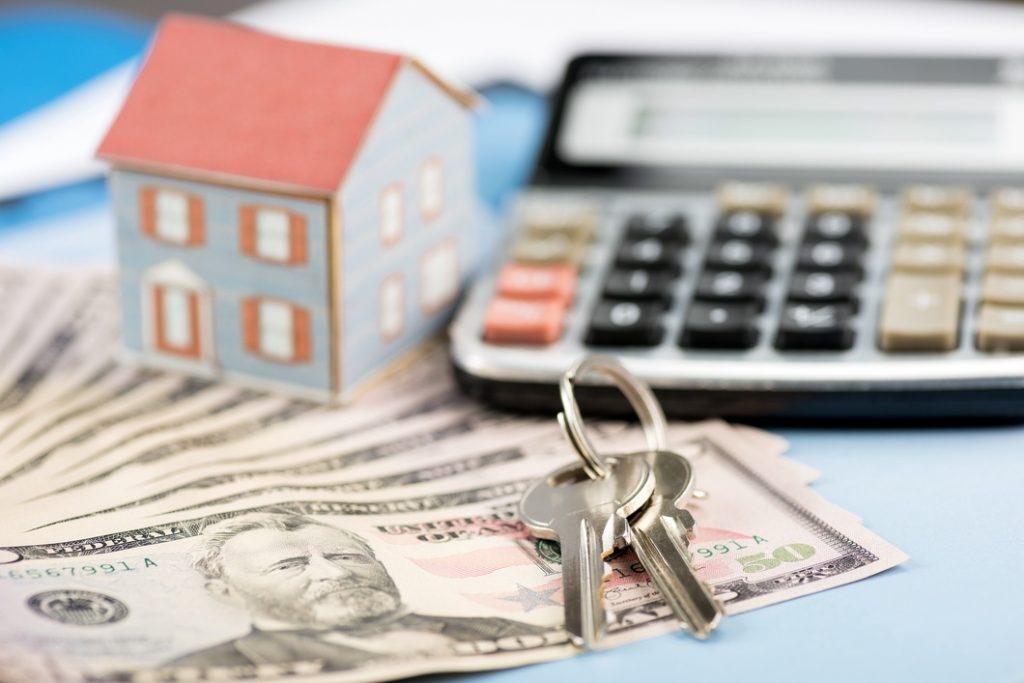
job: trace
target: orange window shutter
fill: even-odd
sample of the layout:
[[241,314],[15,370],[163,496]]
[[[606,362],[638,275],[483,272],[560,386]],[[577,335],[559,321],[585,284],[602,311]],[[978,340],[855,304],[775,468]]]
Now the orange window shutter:
[[244,206],[240,209],[239,248],[242,254],[251,256],[255,255],[256,247],[256,231],[255,218],[256,212],[254,207],[248,206]]
[[260,351],[259,336],[259,318],[258,299],[254,298],[245,298],[241,303],[243,342],[245,349],[250,352],[256,353]]
[[164,324],[164,287],[157,285],[152,286],[153,306],[153,322],[156,346],[163,349],[166,346]]
[[303,308],[293,307],[293,326],[295,357],[294,360],[297,362],[309,361],[311,357],[311,341],[310,318],[309,311]]
[[199,296],[197,293],[193,292],[188,295],[190,335],[191,336],[188,348],[184,350],[187,355],[199,357],[200,353],[201,343],[200,337],[201,333],[200,327]]
[[150,236],[156,236],[156,210],[155,206],[156,190],[152,188],[142,188],[139,193],[139,221],[143,233]]
[[205,239],[205,231],[203,203],[201,198],[189,195],[188,200],[189,230],[189,244],[194,245],[200,245],[204,243]]
[[307,233],[305,217],[299,214],[289,213],[290,237],[290,246],[291,262],[297,264],[305,263],[308,258]]

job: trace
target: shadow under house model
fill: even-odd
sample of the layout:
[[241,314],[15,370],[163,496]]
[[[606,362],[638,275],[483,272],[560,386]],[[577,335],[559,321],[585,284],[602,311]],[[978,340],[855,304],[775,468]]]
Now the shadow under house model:
[[229,23],[174,14],[163,21],[127,99],[97,153],[112,164],[110,177],[118,240],[124,353],[130,360],[202,376],[216,377],[322,400],[345,398],[362,382],[439,329],[446,321],[470,264],[474,201],[471,117],[475,96],[445,83],[416,60],[399,55],[283,39]]

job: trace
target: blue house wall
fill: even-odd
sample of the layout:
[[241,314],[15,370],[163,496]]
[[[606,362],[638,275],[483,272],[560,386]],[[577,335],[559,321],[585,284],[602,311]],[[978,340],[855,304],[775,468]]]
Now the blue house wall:
[[[272,386],[278,383],[302,387],[311,394],[326,397],[331,390],[330,331],[328,311],[327,201],[240,189],[115,168],[110,177],[118,234],[123,345],[132,354],[148,362],[201,372],[148,346],[143,282],[147,271],[176,260],[203,279],[210,293],[213,349],[208,373],[254,378]],[[309,361],[294,363],[277,362],[248,352],[244,346],[241,300],[252,295],[285,300],[309,310],[311,347]],[[307,263],[293,265],[266,263],[240,253],[239,207],[248,204],[280,207],[306,218]],[[140,220],[140,191],[146,187],[178,189],[202,198],[206,239],[201,246],[179,246],[157,241],[143,232]]]
[[[341,285],[344,308],[341,321],[340,387],[347,391],[388,362],[405,353],[446,323],[453,308],[451,304],[435,311],[426,311],[421,303],[421,265],[429,250],[454,239],[458,256],[458,281],[463,284],[474,254],[472,239],[474,184],[471,112],[413,66],[407,65],[400,71],[340,192],[341,253],[342,257]],[[404,285],[403,325],[401,333],[393,339],[383,339],[380,330],[380,292],[386,278],[400,276]],[[442,211],[435,217],[425,221],[418,207],[418,185],[420,169],[429,158],[440,162],[443,184]],[[395,244],[386,245],[380,236],[382,190],[396,182],[402,187],[403,234]]]

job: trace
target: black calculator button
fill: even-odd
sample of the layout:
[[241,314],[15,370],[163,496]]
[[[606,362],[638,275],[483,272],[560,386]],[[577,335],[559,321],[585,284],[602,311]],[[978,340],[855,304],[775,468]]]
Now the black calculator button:
[[671,288],[675,276],[669,271],[665,270],[626,269],[614,269],[607,276],[604,284],[603,295],[609,299],[618,299],[652,301],[660,301],[664,307],[671,302]]
[[756,343],[758,334],[755,326],[757,314],[757,306],[749,303],[719,303],[693,301],[687,312],[680,342],[681,346],[692,348],[745,349],[753,347]]
[[860,215],[837,211],[826,211],[811,215],[807,222],[806,237],[808,241],[836,241],[860,246],[864,246],[867,242],[865,230],[864,217]]
[[682,214],[671,212],[652,212],[634,215],[628,220],[626,236],[629,240],[642,240],[648,238],[684,245],[689,242],[689,236],[686,218]]
[[863,251],[860,247],[833,240],[807,242],[800,247],[797,267],[802,270],[840,271],[853,272],[859,275],[863,272],[861,262]]
[[855,310],[857,301],[854,292],[858,279],[855,274],[846,272],[808,271],[797,271],[793,276],[789,286],[788,297],[790,301],[806,303],[849,303]]
[[695,295],[697,299],[705,301],[738,302],[750,302],[758,304],[759,309],[763,307],[764,296],[763,292],[766,281],[761,273],[726,270],[724,271],[704,271],[700,276],[697,286]]
[[627,301],[601,301],[594,310],[586,343],[595,346],[655,346],[661,341],[663,331],[660,321],[662,309],[659,304]]
[[733,239],[713,243],[708,250],[705,263],[706,267],[711,270],[734,270],[747,272],[756,271],[766,272],[770,270],[771,248],[764,244],[743,240]]
[[779,349],[820,350],[841,350],[851,348],[853,340],[853,332],[848,325],[853,312],[848,304],[837,304],[787,303],[783,311],[776,339],[776,345]]
[[617,253],[616,266],[622,268],[667,269],[674,273],[678,273],[680,269],[680,255],[681,245],[652,238],[646,238],[639,240],[627,240],[622,243]]
[[777,244],[777,237],[775,233],[775,217],[768,213],[745,210],[724,213],[718,220],[716,228],[716,238],[722,240],[737,239],[746,240],[773,245]]

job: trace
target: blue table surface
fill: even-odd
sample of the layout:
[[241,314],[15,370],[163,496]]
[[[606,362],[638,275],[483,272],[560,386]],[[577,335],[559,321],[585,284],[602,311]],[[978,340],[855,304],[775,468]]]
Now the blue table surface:
[[[606,652],[528,668],[451,677],[461,680],[526,681],[673,679],[699,681],[930,681],[1024,682],[1024,427],[928,429],[779,429],[792,445],[790,455],[824,473],[814,487],[830,500],[863,517],[869,527],[912,557],[905,565],[868,580],[726,620],[710,642],[699,643],[681,635],[663,636]],[[0,124],[32,109],[107,68],[139,54],[152,27],[118,15],[56,4],[32,5],[0,11]],[[483,205],[495,208],[525,180],[542,130],[546,107],[543,98],[509,85],[485,89],[491,104],[477,122],[479,189]],[[89,182],[0,205],[0,236],[30,229],[35,222],[105,205],[106,197],[102,182]]]

